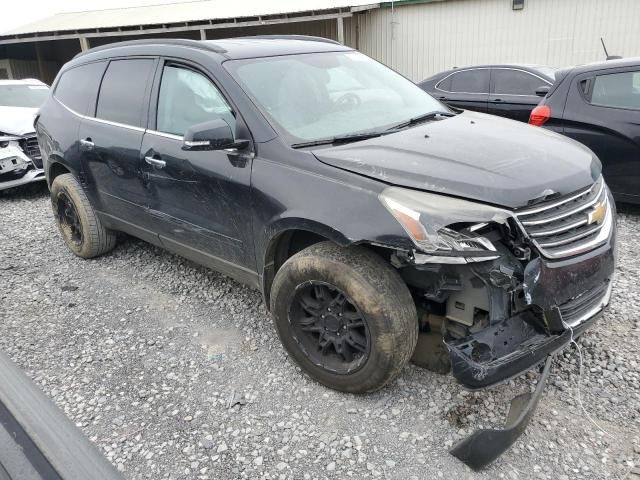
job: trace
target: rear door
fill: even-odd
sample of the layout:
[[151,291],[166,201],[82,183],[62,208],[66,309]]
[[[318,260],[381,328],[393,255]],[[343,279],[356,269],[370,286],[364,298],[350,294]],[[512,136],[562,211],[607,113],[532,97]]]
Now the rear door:
[[618,200],[640,202],[640,66],[605,70],[577,75],[570,88],[564,113],[564,133],[590,147],[602,162],[604,177]]
[[540,102],[541,98],[535,94],[536,90],[544,85],[550,87],[551,83],[539,76],[523,70],[508,68],[491,68],[491,92],[488,98],[488,113],[501,116],[524,122],[528,121],[531,110]]
[[487,112],[487,103],[489,94],[490,80],[490,72],[489,68],[475,68],[462,70],[453,73],[441,80],[436,86],[436,92],[434,96],[440,100],[454,107],[482,112]]
[[142,174],[140,151],[146,124],[150,91],[157,58],[126,58],[110,60],[102,79],[96,103],[89,116],[85,118],[80,127],[79,141],[85,175],[97,198],[96,207],[107,220],[122,223],[119,227],[145,239],[153,241],[152,227],[144,213],[147,203],[147,193],[145,180]]
[[251,225],[251,169],[253,157],[252,151],[216,150],[197,151],[183,149],[183,136],[188,127],[219,118],[228,123],[237,138],[251,138],[247,127],[211,74],[191,64],[167,60],[159,68],[155,84],[150,116],[150,128],[144,135],[141,152],[145,162],[143,169],[149,181],[150,215],[160,222],[159,232],[163,246],[181,255],[250,283],[255,282],[255,258]]

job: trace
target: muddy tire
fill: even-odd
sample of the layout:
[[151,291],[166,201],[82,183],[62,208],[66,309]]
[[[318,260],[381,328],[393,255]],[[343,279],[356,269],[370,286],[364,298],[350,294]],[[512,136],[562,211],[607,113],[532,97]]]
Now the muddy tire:
[[92,258],[103,254],[113,249],[116,243],[116,234],[102,226],[82,187],[72,174],[63,174],[56,177],[51,187],[51,199],[54,216],[59,230],[65,244],[76,255],[83,258]]
[[292,359],[310,376],[324,385],[336,390],[353,393],[371,392],[379,389],[396,377],[411,357],[417,342],[418,324],[415,305],[407,287],[397,272],[377,254],[362,247],[342,248],[330,242],[323,242],[308,247],[287,260],[277,272],[271,291],[271,309],[278,334],[282,343]]

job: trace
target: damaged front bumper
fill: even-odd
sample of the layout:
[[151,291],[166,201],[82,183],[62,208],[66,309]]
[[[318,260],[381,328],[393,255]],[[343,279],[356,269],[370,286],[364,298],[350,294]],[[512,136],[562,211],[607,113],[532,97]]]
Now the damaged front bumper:
[[531,308],[465,337],[447,341],[453,375],[465,387],[472,390],[485,388],[507,380],[532,368],[550,355],[564,348],[575,338],[591,327],[610,302],[615,263],[615,233],[607,243],[594,251],[575,258],[558,261],[549,261],[538,258],[530,263],[525,271],[524,293]]
[[0,191],[21,186],[31,183],[45,180],[45,176],[39,151],[35,137],[15,137],[9,138],[4,137],[0,139]]

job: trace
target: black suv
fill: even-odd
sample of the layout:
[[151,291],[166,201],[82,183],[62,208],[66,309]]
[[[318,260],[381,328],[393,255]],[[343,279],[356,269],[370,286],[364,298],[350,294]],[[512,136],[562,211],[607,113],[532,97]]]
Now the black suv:
[[100,47],[78,55],[61,69],[36,124],[56,219],[65,244],[79,257],[91,258],[111,250],[121,230],[261,289],[284,347],[305,372],[325,385],[347,392],[373,392],[395,377],[413,354],[420,335],[444,337],[454,376],[470,389],[489,386],[533,367],[592,324],[609,300],[614,266],[615,212],[596,157],[587,148],[563,136],[523,124],[474,112],[455,113],[394,71],[349,48],[328,40],[296,37],[255,37],[212,41],[170,40],[134,41]]
[[603,164],[603,173],[617,201],[640,204],[640,58],[613,60],[575,67],[558,72],[557,80],[552,89],[539,105],[532,111],[529,122],[568,136],[586,145],[599,157]]

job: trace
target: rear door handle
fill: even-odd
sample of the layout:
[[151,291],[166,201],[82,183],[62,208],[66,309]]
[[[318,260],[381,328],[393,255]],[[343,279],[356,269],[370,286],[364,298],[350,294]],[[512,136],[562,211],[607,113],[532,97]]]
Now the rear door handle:
[[80,139],[80,144],[88,150],[92,149],[95,145],[91,138],[87,137],[89,138],[84,139]]
[[166,166],[166,162],[163,160],[155,158],[150,156],[146,156],[145,159],[146,163],[150,165],[154,166],[158,168],[163,168]]

